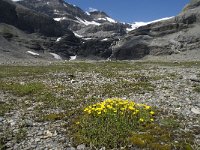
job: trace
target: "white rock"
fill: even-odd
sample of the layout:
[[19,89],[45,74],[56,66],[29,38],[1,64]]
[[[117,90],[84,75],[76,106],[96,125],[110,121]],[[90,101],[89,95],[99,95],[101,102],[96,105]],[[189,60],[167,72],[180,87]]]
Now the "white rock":
[[86,148],[84,144],[79,145],[77,146],[77,150],[84,150]]
[[191,111],[196,114],[200,114],[200,109],[196,108],[192,108]]

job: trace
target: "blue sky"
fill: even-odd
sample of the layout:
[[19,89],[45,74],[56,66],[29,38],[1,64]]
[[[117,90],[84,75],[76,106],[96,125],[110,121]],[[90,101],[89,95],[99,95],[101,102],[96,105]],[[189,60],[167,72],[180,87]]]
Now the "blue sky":
[[114,19],[118,21],[130,23],[137,21],[142,21],[146,22],[166,17],[169,17],[177,15],[190,0],[65,0],[65,1],[78,6],[84,10],[86,11],[90,8],[94,8],[105,12]]

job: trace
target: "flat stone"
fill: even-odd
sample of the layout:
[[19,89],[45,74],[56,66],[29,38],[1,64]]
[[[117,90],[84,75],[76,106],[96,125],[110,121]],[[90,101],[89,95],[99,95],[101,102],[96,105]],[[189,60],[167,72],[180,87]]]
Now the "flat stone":
[[28,127],[33,127],[33,121],[29,120],[25,120],[25,126]]
[[3,122],[4,118],[2,117],[0,117],[0,122]]
[[35,141],[35,142],[39,142],[41,139],[40,138],[36,138]]
[[48,130],[45,131],[45,136],[43,136],[44,139],[49,138],[53,136],[53,133],[52,133]]
[[200,114],[200,109],[196,108],[192,108],[191,111],[195,114]]
[[77,150],[84,150],[86,148],[85,144],[82,144],[77,146]]
[[73,147],[69,147],[65,150],[77,150]]

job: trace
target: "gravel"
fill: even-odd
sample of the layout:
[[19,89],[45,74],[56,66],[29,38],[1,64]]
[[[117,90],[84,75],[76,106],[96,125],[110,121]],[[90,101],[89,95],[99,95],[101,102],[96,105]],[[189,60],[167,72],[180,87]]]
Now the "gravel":
[[[150,91],[143,94],[132,93],[127,97],[123,98],[129,98],[135,101],[140,103],[144,103],[165,110],[170,114],[176,114],[183,117],[185,122],[185,130],[193,130],[195,129],[200,130],[200,93],[194,92],[193,87],[196,83],[190,80],[192,78],[199,78],[196,76],[200,71],[199,67],[184,68],[186,67],[173,67],[163,66],[155,65],[157,66],[152,66],[148,69],[136,70],[135,73],[141,74],[145,76],[151,76],[160,75],[164,77],[156,81],[155,79],[151,81],[155,88],[154,92]],[[6,102],[14,98],[19,102],[24,101],[29,105],[31,102],[31,106],[24,110],[22,109],[15,109],[5,115],[4,117],[0,116],[0,126],[2,123],[2,128],[4,132],[8,129],[12,133],[18,133],[20,128],[26,129],[26,138],[16,142],[16,138],[13,138],[14,134],[10,134],[8,140],[6,144],[7,149],[14,149],[18,150],[27,149],[33,149],[37,150],[44,149],[65,150],[63,149],[72,150],[82,150],[87,149],[85,144],[78,145],[76,148],[72,146],[71,140],[66,133],[67,129],[63,125],[69,123],[65,120],[61,120],[50,122],[47,121],[43,122],[38,122],[35,120],[36,116],[34,116],[34,108],[42,104],[38,102],[33,102],[12,96],[8,93],[0,92],[0,100]],[[77,87],[86,82],[91,82],[95,84],[100,84],[103,82],[110,82],[110,79],[101,78],[96,74],[90,74],[76,73],[76,80],[70,79],[68,75],[64,73],[60,74],[56,73],[51,75],[55,77],[55,80],[45,79],[43,81],[51,86],[56,85],[56,83],[68,84],[72,84]],[[196,136],[196,143],[200,145],[200,132],[194,136]],[[168,74],[174,74],[174,78],[169,77]],[[61,110],[52,110],[56,112]]]

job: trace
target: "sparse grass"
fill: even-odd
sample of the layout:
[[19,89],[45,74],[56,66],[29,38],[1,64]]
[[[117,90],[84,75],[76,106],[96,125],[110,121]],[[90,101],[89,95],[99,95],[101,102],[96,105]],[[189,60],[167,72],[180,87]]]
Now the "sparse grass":
[[194,91],[200,93],[200,86],[196,86],[198,87],[194,87]]
[[198,92],[196,93],[200,93],[200,85],[198,84],[194,84],[193,87],[193,91]]
[[5,150],[6,149],[5,144],[5,140],[2,135],[1,137],[0,135],[0,150]]
[[23,128],[21,128],[17,131],[18,132],[14,134],[14,138],[17,143],[19,143],[25,139],[27,134],[27,129]]
[[[162,149],[160,150],[182,149],[191,150],[193,145],[193,134],[181,131],[181,126],[180,119],[169,118],[168,114],[157,112],[154,123],[148,123],[146,124],[138,123],[138,125],[132,126],[133,122],[126,121],[131,118],[121,118],[113,117],[109,120],[96,118],[86,118],[82,111],[86,107],[100,102],[109,97],[123,97],[130,98],[136,94],[153,93],[156,87],[153,81],[160,80],[173,80],[179,77],[176,73],[158,74],[155,71],[154,75],[141,73],[140,70],[148,70],[150,66],[158,65],[173,67],[199,67],[200,62],[183,62],[179,63],[163,62],[135,62],[122,61],[118,62],[72,62],[62,63],[44,66],[0,66],[0,90],[9,94],[13,94],[16,98],[22,97],[29,101],[28,105],[22,100],[17,102],[17,106],[11,101],[4,103],[0,103],[0,116],[2,116],[6,113],[18,108],[23,109],[29,107],[34,103],[34,111],[35,121],[47,121],[54,122],[60,120],[64,120],[68,122],[66,126],[69,131],[74,133],[73,135],[76,140],[75,144],[80,144],[85,143],[89,145],[91,143],[97,147],[116,148],[124,147],[125,149],[129,149],[128,145],[134,148],[135,147],[150,149]],[[24,136],[26,138],[26,129],[21,128],[13,138],[18,142],[22,141]],[[200,85],[195,85],[193,91],[200,92]],[[0,139],[0,150],[4,145],[5,138]],[[162,89],[168,90],[171,87],[162,86]],[[72,79],[77,81],[75,83],[71,82]],[[119,121],[115,121],[118,119],[123,119]]]
[[158,62],[152,61],[148,61],[146,62],[137,62],[137,64],[139,64],[146,65],[144,64],[149,65],[154,65],[163,66],[176,67],[176,66],[180,67],[184,67],[188,68],[193,67],[200,67],[200,61],[196,61],[184,62],[164,62],[160,61]]
[[7,113],[10,112],[13,108],[14,105],[11,103],[1,103],[0,101],[0,116],[4,116],[6,112]]
[[43,84],[39,82],[29,83],[23,83],[23,84],[12,82],[1,82],[0,80],[0,90],[8,91],[18,96],[32,95],[37,93],[43,90],[45,86]]

